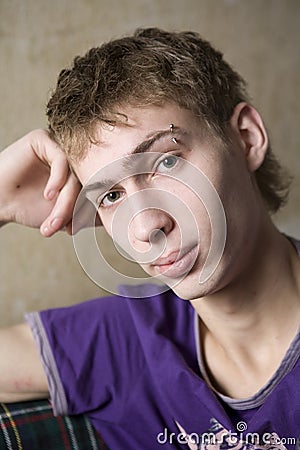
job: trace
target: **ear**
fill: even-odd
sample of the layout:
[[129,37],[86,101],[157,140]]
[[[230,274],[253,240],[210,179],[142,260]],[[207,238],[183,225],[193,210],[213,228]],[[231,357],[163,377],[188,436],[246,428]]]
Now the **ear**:
[[261,117],[255,108],[244,102],[237,104],[230,120],[230,124],[245,152],[245,155],[249,171],[253,172],[258,169],[263,162],[268,148],[268,136]]

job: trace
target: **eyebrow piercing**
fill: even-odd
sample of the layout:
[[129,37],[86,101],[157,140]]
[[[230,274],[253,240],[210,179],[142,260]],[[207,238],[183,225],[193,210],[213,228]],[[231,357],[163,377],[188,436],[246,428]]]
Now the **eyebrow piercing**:
[[[171,123],[169,126],[171,134],[174,132],[174,124]],[[176,144],[178,143],[176,138],[173,136],[171,140]]]

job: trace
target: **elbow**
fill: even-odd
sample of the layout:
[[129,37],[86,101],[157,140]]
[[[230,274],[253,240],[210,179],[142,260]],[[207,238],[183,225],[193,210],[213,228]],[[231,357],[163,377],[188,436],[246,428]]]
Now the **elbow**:
[[47,392],[0,392],[0,402],[3,403],[13,403],[17,402],[34,400],[43,399],[48,399],[49,397],[49,393]]

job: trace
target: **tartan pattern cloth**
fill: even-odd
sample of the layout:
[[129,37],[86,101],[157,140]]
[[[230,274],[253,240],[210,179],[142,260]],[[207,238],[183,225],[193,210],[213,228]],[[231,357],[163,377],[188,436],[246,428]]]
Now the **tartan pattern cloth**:
[[84,415],[72,416],[62,416],[54,417],[51,406],[49,401],[45,400],[33,401],[5,404],[0,402],[0,450],[109,450],[99,434],[92,426],[88,420]]

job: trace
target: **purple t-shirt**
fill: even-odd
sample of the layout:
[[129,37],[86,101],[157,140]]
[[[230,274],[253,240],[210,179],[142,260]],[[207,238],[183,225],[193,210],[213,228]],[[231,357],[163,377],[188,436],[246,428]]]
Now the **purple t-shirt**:
[[[145,285],[121,289],[120,296],[101,298],[70,307],[49,310],[27,315],[37,343],[48,378],[52,404],[56,414],[73,414],[86,413],[112,450],[197,449],[208,449],[295,448],[296,441],[300,434],[300,362],[298,357],[291,369],[271,391],[260,407],[235,413],[204,381],[199,366],[195,333],[195,312],[189,302],[180,299],[171,291],[156,295],[156,286]],[[142,294],[143,299],[129,298],[134,289],[135,297]]]

